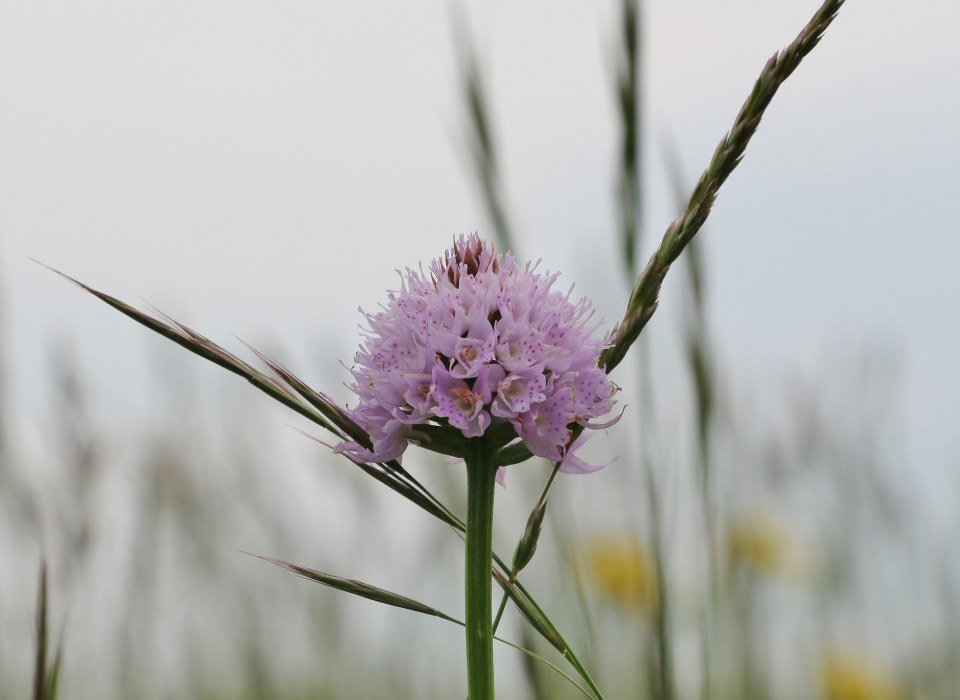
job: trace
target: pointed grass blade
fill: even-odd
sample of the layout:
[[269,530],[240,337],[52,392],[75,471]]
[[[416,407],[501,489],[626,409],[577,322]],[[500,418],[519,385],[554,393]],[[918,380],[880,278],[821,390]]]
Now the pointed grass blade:
[[258,358],[280,377],[283,382],[295,391],[312,406],[319,411],[342,432],[366,448],[372,450],[372,444],[369,436],[352,418],[344,409],[339,406],[327,395],[310,387],[295,374],[273,358],[245,343],[244,343]]
[[[365,473],[446,524],[455,528],[463,526],[452,515],[440,506],[438,501],[424,488],[418,483],[413,481],[405,470],[395,461],[383,463],[366,463],[355,460],[345,453],[342,456]],[[329,448],[330,446],[312,435],[298,428],[293,428],[304,436]]]
[[567,655],[568,647],[556,629],[539,608],[532,604],[528,597],[512,582],[500,572],[494,569],[493,574],[498,583],[517,608],[520,613],[543,638],[562,654]]
[[343,578],[294,564],[275,558],[257,555],[251,555],[263,560],[269,562],[307,579],[341,591],[387,605],[409,610],[436,617],[453,622],[458,621],[436,609],[402,595],[352,579]]
[[52,271],[86,291],[131,319],[199,356],[245,379],[270,397],[326,429],[342,440],[344,435],[321,414],[300,400],[294,391],[273,378],[259,371],[203,335],[172,319],[162,320],[145,313],[105,293],[95,289],[57,270],[47,267]]

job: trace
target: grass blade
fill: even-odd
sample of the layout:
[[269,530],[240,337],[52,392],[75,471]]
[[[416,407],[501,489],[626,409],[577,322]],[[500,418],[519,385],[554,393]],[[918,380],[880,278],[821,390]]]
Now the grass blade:
[[343,578],[294,564],[275,558],[257,555],[251,555],[292,572],[304,578],[341,591],[387,605],[402,608],[454,622],[458,621],[436,609],[405,596],[352,579]]
[[49,612],[48,577],[46,561],[41,560],[37,594],[37,608],[35,622],[36,646],[32,699],[37,700],[55,700],[57,693],[57,689],[61,665],[63,644],[62,639],[58,642],[54,655],[53,663],[48,665],[49,647]]
[[33,700],[47,700],[47,644],[48,640],[47,605],[47,572],[46,561],[41,561],[37,597],[37,607],[35,623],[36,643],[36,650],[34,670]]
[[642,190],[642,106],[641,77],[641,13],[638,0],[623,0],[621,11],[621,40],[616,90],[621,134],[618,197],[620,212],[622,253],[628,278],[632,281],[637,275],[637,252],[641,246]]
[[243,378],[274,399],[328,430],[342,440],[344,435],[322,415],[299,399],[295,392],[272,377],[261,372],[209,339],[186,326],[171,319],[161,320],[145,313],[105,293],[99,291],[57,270],[47,268],[149,329],[207,360]]
[[465,17],[455,19],[454,29],[458,39],[456,43],[462,49],[460,59],[462,75],[461,81],[466,112],[471,163],[481,191],[483,202],[498,244],[502,250],[516,252],[500,184],[500,164],[493,137],[491,111],[477,54],[467,28]]
[[342,432],[368,449],[372,449],[372,444],[369,436],[350,416],[344,409],[339,406],[327,395],[310,387],[289,370],[273,358],[257,350],[248,344],[244,343],[254,354],[286,383],[312,406],[319,411]]

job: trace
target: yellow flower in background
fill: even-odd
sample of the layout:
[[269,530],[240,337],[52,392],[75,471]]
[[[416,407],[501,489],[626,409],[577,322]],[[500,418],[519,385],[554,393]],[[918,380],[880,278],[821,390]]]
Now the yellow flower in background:
[[655,612],[659,604],[659,596],[656,565],[650,552],[642,543],[629,536],[597,538],[582,549],[578,556],[577,566],[581,582],[590,585],[603,596],[623,608],[647,614]]
[[727,530],[727,554],[730,565],[746,567],[756,573],[773,577],[800,578],[811,572],[813,561],[798,541],[781,525],[768,517],[760,516],[752,516],[735,522]]
[[906,697],[904,690],[888,670],[853,654],[836,654],[827,658],[823,665],[821,676],[822,689],[825,700],[901,700]]

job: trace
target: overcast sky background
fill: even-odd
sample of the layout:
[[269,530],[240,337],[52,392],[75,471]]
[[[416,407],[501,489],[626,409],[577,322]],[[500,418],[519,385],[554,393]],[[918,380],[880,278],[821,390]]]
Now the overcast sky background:
[[[455,233],[489,230],[468,172],[450,8],[447,2],[85,2],[0,2],[0,288],[5,349],[24,439],[42,440],[50,342],[68,342],[94,386],[97,402],[125,415],[147,414],[173,348],[27,259],[32,257],[130,302],[146,301],[235,349],[234,334],[280,354],[305,375],[335,391],[359,338],[357,306],[372,309],[397,282],[395,270],[439,255]],[[724,187],[703,236],[708,245],[712,321],[728,387],[746,397],[780,392],[793,381],[840,381],[868,355],[887,358],[911,466],[940,486],[960,460],[956,397],[960,394],[959,236],[955,213],[960,172],[960,3],[936,0],[906,6],[893,0],[850,1],[818,47],[777,95],[743,163]],[[594,301],[612,324],[627,297],[616,255],[613,207],[616,137],[612,83],[615,2],[489,2],[470,10],[476,44],[486,64],[510,206],[523,258],[539,258]],[[658,144],[672,139],[691,178],[702,170],[768,57],[791,40],[816,9],[816,0],[654,0],[644,5],[648,207],[644,211],[648,251],[676,213]],[[663,312],[648,328],[649,334],[675,335],[669,316],[681,289],[667,284]],[[233,381],[215,367],[197,367],[203,381]]]

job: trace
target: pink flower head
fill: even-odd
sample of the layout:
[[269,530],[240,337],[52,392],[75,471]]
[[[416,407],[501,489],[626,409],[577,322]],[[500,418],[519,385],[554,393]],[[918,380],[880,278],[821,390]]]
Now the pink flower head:
[[382,311],[366,315],[370,330],[355,358],[353,390],[360,399],[351,416],[370,434],[372,450],[350,441],[337,448],[360,462],[380,462],[399,458],[417,431],[441,437],[448,455],[455,452],[456,442],[496,433],[501,446],[519,438],[531,453],[559,462],[569,454],[574,427],[601,428],[590,421],[611,411],[617,389],[597,363],[606,341],[592,337],[591,307],[584,298],[573,304],[568,294],[551,289],[558,275],[540,275],[534,265],[519,266],[510,255],[498,256],[490,245],[473,234],[455,239],[453,248],[431,264],[428,272],[407,269],[400,290],[391,292]]

